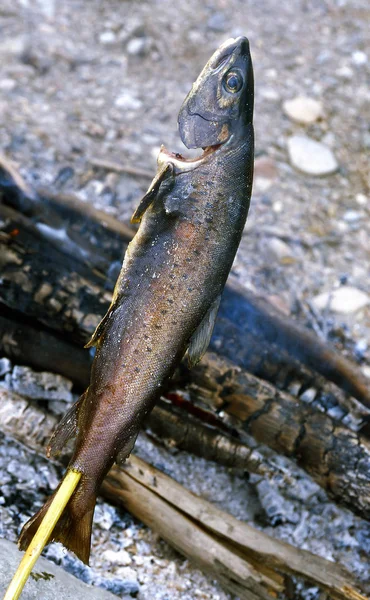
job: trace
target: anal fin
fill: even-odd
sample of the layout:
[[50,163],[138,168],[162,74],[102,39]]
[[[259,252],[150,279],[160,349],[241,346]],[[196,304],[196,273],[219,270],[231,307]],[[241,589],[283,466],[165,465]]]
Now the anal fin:
[[46,451],[47,457],[56,456],[60,453],[62,449],[69,440],[76,435],[77,431],[79,411],[86,396],[88,390],[86,390],[76,402],[71,406],[57,426],[50,439]]
[[192,336],[187,350],[189,367],[195,366],[201,359],[208,347],[212,334],[221,299],[221,294],[213,302],[207,312],[200,324]]

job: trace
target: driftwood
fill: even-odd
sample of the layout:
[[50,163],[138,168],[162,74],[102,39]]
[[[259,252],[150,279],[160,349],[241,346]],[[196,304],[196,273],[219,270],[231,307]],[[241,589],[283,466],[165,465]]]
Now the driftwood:
[[[256,530],[191,493],[175,481],[136,457],[132,457],[124,468],[116,467],[112,468],[102,486],[102,494],[107,498],[126,507],[133,514],[155,530],[180,552],[217,578],[228,591],[246,599],[268,599],[285,590],[286,576],[293,575],[301,577],[328,592],[333,599],[364,600],[355,581],[344,569],[309,552],[300,550]],[[40,451],[56,422],[56,418],[45,413],[15,394],[0,389],[0,415],[3,430],[34,450]]]

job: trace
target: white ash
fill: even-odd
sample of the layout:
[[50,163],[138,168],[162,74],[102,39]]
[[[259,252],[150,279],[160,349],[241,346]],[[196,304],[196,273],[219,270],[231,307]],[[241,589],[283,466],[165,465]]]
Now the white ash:
[[73,402],[72,386],[72,382],[63,376],[47,372],[36,372],[28,367],[15,365],[11,373],[5,374],[5,379],[2,385],[26,398],[38,400],[48,400],[63,401],[69,403]]

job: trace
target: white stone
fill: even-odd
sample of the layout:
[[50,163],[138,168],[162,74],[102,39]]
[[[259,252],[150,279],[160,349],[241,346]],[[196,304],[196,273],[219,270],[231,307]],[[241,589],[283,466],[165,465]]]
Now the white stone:
[[10,78],[5,78],[1,80],[0,81],[0,90],[5,92],[9,92],[14,90],[17,84],[15,80]]
[[323,117],[323,108],[320,102],[309,97],[303,96],[299,96],[291,100],[288,100],[283,103],[283,109],[286,115],[291,119],[299,123],[306,124],[310,124],[316,122],[318,119]]
[[127,110],[136,110],[140,108],[141,108],[142,104],[141,100],[138,99],[133,96],[127,92],[123,92],[120,96],[116,98],[115,102],[115,106],[122,109]]
[[99,40],[103,45],[107,45],[114,44],[116,40],[116,36],[114,32],[110,30],[102,32],[99,36]]
[[266,88],[262,88],[261,93],[262,97],[267,100],[273,101],[277,101],[281,98],[280,97],[277,91],[274,89],[270,87],[264,87]]
[[367,63],[367,55],[362,51],[357,51],[353,52],[351,57],[353,64],[355,64],[357,66],[361,66]]
[[352,286],[341,286],[341,287],[330,292],[325,292],[313,298],[312,303],[315,308],[319,310],[323,310],[328,306],[332,312],[343,314],[351,314],[367,306],[370,302],[370,297],[364,292]]
[[273,237],[268,240],[267,247],[267,253],[269,258],[274,261],[275,260],[282,262],[287,259],[294,259],[293,254],[291,249],[288,244],[276,237]]
[[343,218],[346,222],[352,223],[350,222],[355,222],[361,219],[363,215],[359,212],[354,210],[348,210],[344,213]]
[[357,204],[361,206],[365,206],[367,204],[368,200],[366,196],[364,194],[360,193],[358,194],[357,194],[355,199],[356,199]]
[[134,55],[141,56],[146,54],[148,50],[150,45],[148,42],[147,38],[143,37],[137,37],[130,40],[127,45],[127,53],[130,55]]
[[338,164],[334,155],[328,147],[321,143],[302,135],[296,135],[289,138],[287,144],[290,161],[295,168],[304,173],[316,176],[321,176],[328,175],[335,172],[338,168]]
[[132,560],[130,555],[127,551],[122,549],[118,551],[108,550],[104,551],[102,555],[103,559],[114,564],[127,566],[127,565],[131,564]]

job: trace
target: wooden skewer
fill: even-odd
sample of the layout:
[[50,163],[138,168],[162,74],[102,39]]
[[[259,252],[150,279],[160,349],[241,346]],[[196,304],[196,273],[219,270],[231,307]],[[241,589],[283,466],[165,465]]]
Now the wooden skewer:
[[55,526],[63,512],[80,479],[82,473],[73,470],[69,470],[66,475],[49,508],[40,526],[26,551],[12,580],[5,594],[4,600],[17,600],[19,597],[30,574],[45,545],[48,541]]

